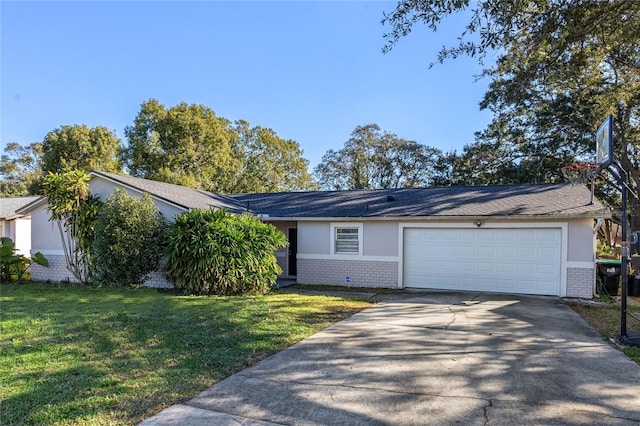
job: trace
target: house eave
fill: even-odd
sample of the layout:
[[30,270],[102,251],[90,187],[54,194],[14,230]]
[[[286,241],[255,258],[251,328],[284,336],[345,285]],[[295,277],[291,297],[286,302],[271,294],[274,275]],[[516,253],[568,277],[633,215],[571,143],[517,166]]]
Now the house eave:
[[447,216],[443,215],[433,216],[346,216],[300,217],[279,217],[273,216],[263,217],[262,219],[269,222],[287,222],[296,221],[301,222],[324,221],[357,221],[361,222],[376,221],[415,222],[444,222],[483,221],[511,221],[515,222],[520,221],[549,221],[585,219],[607,219],[611,218],[611,212],[606,213],[594,213],[574,215],[559,214],[537,215],[485,215],[463,216]]
[[0,220],[5,221],[9,221],[19,219],[27,216],[29,215],[23,214],[16,214],[14,215],[13,215],[5,217],[0,217]]
[[92,171],[88,174],[93,177],[98,177],[100,178],[124,187],[140,194],[148,193],[151,198],[172,206],[184,211],[188,211],[192,209],[187,206],[182,205],[169,200],[165,198],[136,187],[125,183],[116,179],[104,175],[97,171]]
[[43,196],[22,207],[16,210],[16,214],[22,216],[27,215],[32,211],[44,204],[46,203],[46,197]]

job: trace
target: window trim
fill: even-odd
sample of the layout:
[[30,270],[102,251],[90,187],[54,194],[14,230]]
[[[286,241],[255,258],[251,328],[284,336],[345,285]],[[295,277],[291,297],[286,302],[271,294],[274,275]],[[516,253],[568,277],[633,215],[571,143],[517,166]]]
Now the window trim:
[[[331,223],[330,228],[330,252],[331,256],[342,257],[340,258],[351,257],[363,257],[363,224],[358,222],[337,222],[335,223]],[[342,228],[354,229],[358,229],[358,252],[348,253],[340,253],[336,251],[336,244],[337,230]]]

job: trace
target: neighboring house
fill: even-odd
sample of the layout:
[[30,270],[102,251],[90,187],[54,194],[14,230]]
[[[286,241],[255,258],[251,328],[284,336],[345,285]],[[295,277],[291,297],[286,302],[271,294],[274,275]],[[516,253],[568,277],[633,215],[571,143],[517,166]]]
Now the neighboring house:
[[0,198],[0,237],[10,237],[14,242],[14,247],[18,253],[26,256],[30,256],[31,244],[31,217],[27,214],[19,214],[15,212],[41,197],[37,196],[27,196],[25,197],[14,197]]
[[[610,217],[610,212],[597,200],[589,204],[590,194],[587,188],[568,184],[540,185],[518,185],[317,192],[297,192],[224,196],[179,186],[104,172],[92,172],[91,191],[104,198],[118,188],[124,188],[132,195],[150,194],[165,217],[170,220],[177,214],[195,208],[225,208],[235,213],[248,212],[275,226],[287,235],[290,248],[275,253],[284,275],[303,284],[323,284],[394,288],[421,288],[549,295],[588,298],[593,296],[595,246],[594,219]],[[33,249],[40,251],[52,262],[61,252],[59,239],[48,222],[44,199],[24,209],[31,212],[33,228]],[[71,274],[53,275],[51,265],[49,270],[34,268],[31,275],[40,279],[66,279]],[[158,272],[146,285],[167,286]]]

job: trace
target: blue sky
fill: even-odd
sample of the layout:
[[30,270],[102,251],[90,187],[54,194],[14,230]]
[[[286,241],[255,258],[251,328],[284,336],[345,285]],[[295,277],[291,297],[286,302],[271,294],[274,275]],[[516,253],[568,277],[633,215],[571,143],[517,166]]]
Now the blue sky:
[[489,81],[475,79],[481,68],[472,59],[462,58],[428,69],[442,44],[454,44],[464,21],[456,17],[435,34],[422,26],[403,39],[389,54],[380,53],[385,42],[382,35],[390,29],[380,24],[384,11],[391,12],[396,2],[335,1],[243,2],[202,1],[192,2],[107,2],[4,1],[0,2],[1,25],[1,143],[42,141],[47,132],[66,124],[105,125],[126,143],[124,127],[132,124],[142,102],[155,97],[168,108],[182,101],[206,105],[220,116],[274,129],[281,138],[297,140],[313,168],[328,149],[340,149],[356,126],[376,122],[387,132],[444,150],[460,149],[491,120],[490,112],[480,112],[478,106]]

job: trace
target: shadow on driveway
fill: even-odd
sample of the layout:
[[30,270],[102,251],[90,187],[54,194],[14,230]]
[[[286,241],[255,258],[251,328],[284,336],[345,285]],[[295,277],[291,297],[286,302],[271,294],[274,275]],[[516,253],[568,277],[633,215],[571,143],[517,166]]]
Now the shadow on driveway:
[[558,298],[458,292],[430,292],[426,293],[399,293],[386,296],[382,302],[224,380],[182,405],[172,407],[145,421],[143,425],[196,424],[380,425],[467,424],[638,424],[640,420],[640,367],[608,344],[580,317]]

